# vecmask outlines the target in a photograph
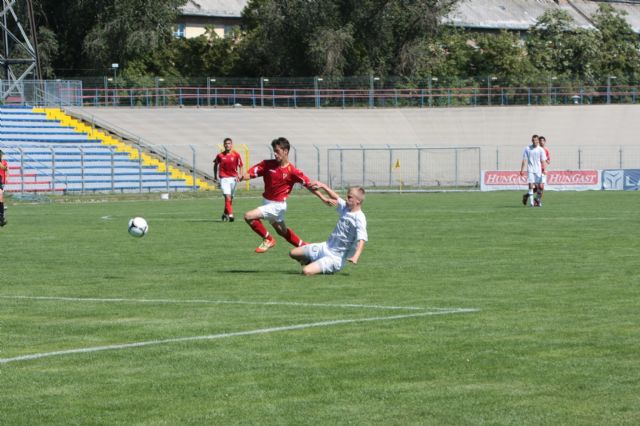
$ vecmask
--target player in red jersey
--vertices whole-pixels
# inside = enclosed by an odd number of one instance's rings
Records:
[[[3,201],[4,185],[7,181],[8,169],[8,165],[7,161],[3,159],[3,152],[4,151],[0,150],[0,227],[5,225],[7,222],[4,217],[4,199]]]
[[[247,180],[262,176],[264,181],[263,205],[246,213],[243,218],[255,232],[262,237],[263,241],[255,251],[260,254],[275,246],[276,241],[263,225],[261,218],[269,221],[279,235],[285,238],[288,242],[297,247],[307,244],[294,233],[292,229],[287,227],[284,221],[287,207],[286,200],[296,183],[301,184],[316,195],[326,204],[333,205],[332,201],[319,192],[315,182],[311,182],[305,174],[289,162],[288,156],[290,148],[290,144],[287,138],[281,137],[272,141],[271,145],[276,159],[264,160],[253,166],[239,180]]]
[[[224,145],[224,151],[215,156],[213,168],[215,182],[219,184],[225,199],[225,206],[221,221],[226,221],[233,222],[234,218],[233,214],[232,203],[236,188],[239,178],[242,174],[243,163],[240,154],[233,149],[233,142],[231,138],[226,138],[223,143]]]

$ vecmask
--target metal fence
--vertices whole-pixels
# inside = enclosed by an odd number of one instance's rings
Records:
[[[551,168],[555,170],[571,170],[618,169],[640,168],[640,144],[638,145],[622,145],[618,146],[604,145],[566,145],[550,146]],[[483,155],[482,170],[518,170],[522,156],[524,146],[501,146],[494,149],[483,148]]]
[[[75,146],[56,147],[49,145],[31,145],[27,147],[22,145],[0,144],[0,148],[5,152],[4,158],[9,162],[9,177],[4,190],[15,193],[38,192],[62,193],[125,192],[163,192],[197,190],[195,183],[189,187],[173,178],[168,169],[174,160],[165,149],[155,155],[164,165],[162,171],[152,170],[143,165],[140,149],[136,160],[132,160],[125,154],[116,151],[115,147],[104,147],[98,151],[94,148]]]
[[[146,77],[133,81],[115,75],[111,77],[82,77],[82,103],[86,106],[107,106],[148,107],[185,106],[207,107],[240,106],[278,108],[367,108],[485,106],[584,104],[638,103],[639,81],[625,77],[606,76],[586,82],[550,77],[544,80],[522,82],[490,76],[479,76],[467,78],[453,78],[438,76],[410,80],[406,78],[369,76],[333,78],[325,77],[301,77],[297,78],[277,77],[244,78],[226,77],[205,77],[188,79],[171,77]]]
[[[82,106],[83,90],[81,81],[77,80],[23,80],[18,82],[5,80],[0,80],[0,93],[7,93],[7,96],[1,101],[6,104],[12,104],[38,106]]]
[[[345,188],[351,185],[362,185],[367,188],[388,188],[393,190],[413,188],[424,189],[477,189],[481,170],[519,170],[524,146],[472,147],[394,146],[351,146],[335,145],[300,145],[292,146],[289,159],[310,178],[320,180],[335,188]],[[552,163],[550,167],[555,170],[574,170],[640,168],[640,145],[609,146],[605,145],[589,146],[550,146]],[[212,176],[212,162],[216,154],[222,149],[222,145],[148,145],[158,152],[168,152],[171,159],[178,158],[183,165],[197,169],[199,175]],[[265,159],[274,157],[270,145],[236,145],[236,149],[242,156],[246,167]],[[262,179],[254,179],[248,184],[242,184],[242,188],[262,188]]]
[[[327,174],[329,185],[342,188],[357,184],[367,188],[376,187],[445,187],[454,188],[458,187],[477,188],[481,164],[481,149],[477,147],[465,147],[445,148],[429,147],[399,148],[387,146],[383,148],[332,148],[327,150]]]
[[[479,189],[480,170],[519,170],[523,146],[479,147],[431,147],[425,146],[403,147],[381,146],[302,146],[292,147],[289,159],[310,178],[324,181],[338,190],[353,185],[361,185],[369,189],[407,190],[412,189]],[[120,154],[112,149],[105,153],[99,170],[91,169],[87,148],[46,148],[36,157],[31,156],[19,145],[0,144],[11,167],[9,180],[19,184],[6,187],[9,192],[134,192],[194,190],[198,187],[174,186],[167,165],[177,165],[194,177],[210,179],[212,175],[212,161],[222,147],[218,145],[144,145],[144,151],[158,158],[164,165],[163,172],[157,174],[153,183],[145,183],[146,177],[140,161],[129,164],[127,183],[123,182],[122,169],[118,159]],[[640,169],[640,145],[626,146],[567,146],[551,147],[551,170]],[[240,145],[235,148],[241,154],[246,167],[274,157],[269,145],[253,146]],[[66,156],[77,151],[77,168],[70,171],[62,160],[62,150]],[[240,190],[262,188],[262,179],[255,179],[240,185]],[[101,183],[97,185],[91,182],[91,174],[101,174]]]
[[[478,106],[589,104],[634,104],[638,102],[639,82],[610,76],[589,83],[551,79],[546,82],[523,84],[490,76],[464,79],[430,78],[414,81],[399,78],[357,77],[334,79],[317,77],[299,78],[203,78],[187,80],[171,78],[149,77],[140,82],[107,76],[98,78],[81,78],[70,80],[27,80],[19,82],[10,92],[15,94],[4,99],[3,103],[39,106],[86,106],[159,107],[176,106],[219,107],[240,106],[278,108],[386,108],[412,107],[416,108]],[[11,82],[0,79],[2,93],[9,91]]]

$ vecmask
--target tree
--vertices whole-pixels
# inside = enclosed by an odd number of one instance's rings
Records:
[[[176,38],[169,44],[171,60],[177,72],[184,76],[200,77],[207,76],[225,76],[232,75],[232,68],[237,62],[237,46],[239,39],[239,32],[233,31],[229,36],[221,37],[216,34],[213,27],[207,27],[204,35],[189,39],[183,38]]]
[[[46,27],[41,27],[38,31],[38,54],[40,63],[40,67],[42,74],[41,79],[47,79],[54,78],[55,74],[53,66],[54,58],[58,55],[59,49],[58,41],[55,33]]]
[[[594,68],[600,53],[601,45],[600,39],[594,31],[586,29],[578,28],[573,19],[566,11],[553,9],[545,12],[531,30],[527,38],[527,48],[531,61],[537,69],[548,75],[569,77],[588,80],[594,77]]]
[[[80,0],[34,0],[34,8],[40,32],[44,31],[45,41],[52,47],[45,50],[49,57],[51,69],[62,75],[79,75],[94,74],[103,75],[110,68],[110,64],[117,62],[125,70],[131,60],[137,62],[136,68],[145,63],[142,72],[157,72],[167,66],[154,58],[162,55],[162,51],[172,40],[172,28],[179,13],[179,7],[187,0],[96,0],[92,1]]]
[[[597,12],[593,17],[593,21],[599,33],[600,39],[600,46],[597,64],[596,68],[601,76],[607,76],[614,75],[622,78],[637,77],[640,70],[640,40],[624,17],[627,13],[623,11],[617,11],[611,5],[601,4]]]
[[[519,82],[524,82],[537,74],[536,68],[531,62],[525,46],[516,34],[505,31],[502,31],[498,34],[479,34],[476,39],[477,49],[473,57],[474,71],[481,76],[486,76],[490,75],[498,78],[502,81]]]
[[[83,50],[92,61],[95,66],[106,68],[113,62],[117,62],[126,66],[127,62],[133,59],[139,60],[153,56],[155,52],[164,48],[171,42],[173,35],[173,26],[179,13],[179,6],[185,2],[181,0],[114,0],[98,14],[96,23],[87,34],[83,43]]]
[[[320,75],[327,73],[332,76],[366,74],[388,75],[402,71],[409,74],[418,72],[430,50],[429,42],[440,32],[442,17],[458,0],[251,0],[243,13],[245,34],[241,43],[241,60],[246,66],[243,73],[251,75]]]

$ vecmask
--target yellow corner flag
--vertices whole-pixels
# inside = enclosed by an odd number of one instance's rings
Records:
[[[394,168],[398,169],[396,168],[400,168],[400,163],[399,159],[397,159],[395,164],[394,167]]]

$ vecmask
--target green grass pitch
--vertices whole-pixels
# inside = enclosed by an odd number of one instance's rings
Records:
[[[241,219],[242,213],[260,204],[260,198],[241,195],[235,200],[236,223],[221,223],[222,197],[65,203],[9,204],[9,224],[0,230],[0,425],[100,424],[109,425],[243,424],[530,425],[640,424],[640,204],[637,192],[549,192],[543,208],[523,208],[520,192],[493,193],[369,194],[364,206],[370,238],[358,265],[350,265],[334,276],[302,277],[299,264],[288,258],[289,245],[280,237],[277,246],[263,255],[252,252],[260,240]],[[312,196],[297,192],[290,198],[287,222],[304,240],[324,241],[336,222],[337,214]],[[128,219],[137,215],[147,218],[151,231],[142,239],[131,238],[126,231]]]

